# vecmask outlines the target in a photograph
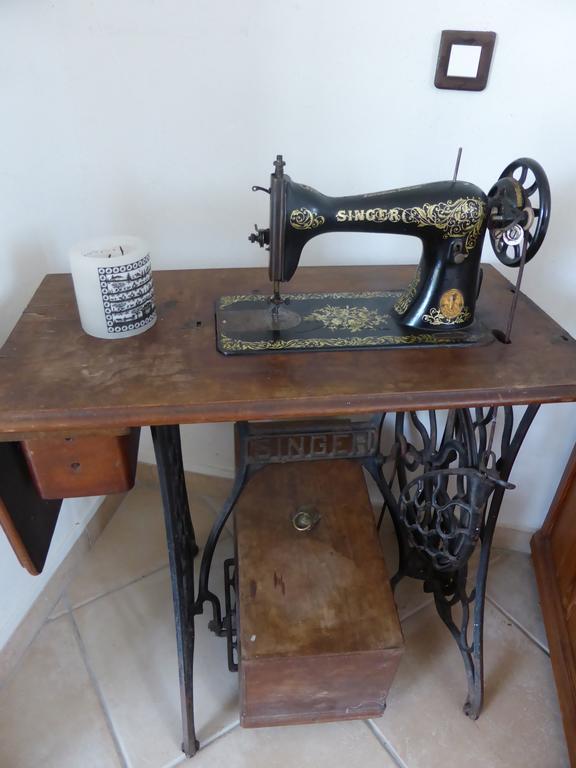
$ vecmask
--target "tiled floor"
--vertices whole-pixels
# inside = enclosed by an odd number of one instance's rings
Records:
[[[208,633],[206,616],[198,620],[195,673],[197,726],[202,749],[190,765],[233,768],[342,768],[354,765],[384,768],[511,768],[515,767],[564,768],[568,763],[531,562],[526,555],[499,551],[492,559],[486,617],[486,704],[480,719],[473,723],[461,713],[466,682],[459,652],[418,582],[402,582],[397,597],[407,647],[383,717],[375,721],[245,731],[238,726],[237,678],[227,670],[225,641]],[[170,586],[160,500],[156,485],[140,485],[132,491],[75,574],[66,591],[8,683],[0,691],[0,768],[166,768],[185,762],[180,749],[179,691]],[[229,482],[192,476],[190,491],[197,536],[204,541]],[[226,531],[217,551],[214,573],[220,579],[222,561],[232,553],[232,537]],[[388,561],[393,560],[393,542],[388,528],[382,533]]]

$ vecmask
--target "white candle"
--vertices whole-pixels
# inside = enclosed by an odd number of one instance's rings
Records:
[[[81,323],[85,332],[96,337],[106,339],[130,337],[141,333],[153,326],[157,319],[155,307],[149,248],[145,242],[136,237],[118,236],[97,239],[76,245],[70,252],[70,264]]]

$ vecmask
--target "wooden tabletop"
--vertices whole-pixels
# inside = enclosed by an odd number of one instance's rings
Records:
[[[222,269],[214,270],[158,271],[153,274],[159,322],[152,329],[132,339],[107,341],[87,336],[81,329],[70,274],[46,276],[0,353],[0,433],[6,437],[30,432],[73,431],[146,425],[279,418],[287,419],[394,410],[576,400],[576,341],[525,296],[520,296],[511,345],[496,341],[486,346],[459,348],[392,349],[294,353],[225,357],[215,349],[214,301],[222,295],[271,291],[265,269]],[[397,289],[407,286],[415,267],[301,267],[286,291],[352,291]],[[491,329],[504,329],[512,295],[511,286],[494,268],[487,265],[476,315]]]

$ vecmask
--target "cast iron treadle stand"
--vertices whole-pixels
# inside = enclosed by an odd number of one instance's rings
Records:
[[[194,558],[198,551],[189,509],[182,458],[179,426],[151,427],[159,477],[165,521],[175,618],[182,714],[183,736],[182,750],[190,758],[200,748],[195,736],[193,699],[194,609]]]
[[[399,569],[391,581],[394,587],[405,575],[423,580],[425,591],[433,593],[437,611],[455,639],[463,658],[468,682],[468,693],[463,712],[474,720],[478,718],[483,704],[483,627],[486,583],[491,544],[505,490],[513,487],[508,481],[515,459],[540,405],[528,405],[515,432],[513,407],[505,406],[499,460],[491,449],[498,408],[459,409],[449,412],[442,436],[439,440],[436,411],[429,411],[429,426],[428,430],[415,413],[408,414],[413,431],[419,435],[420,448],[409,442],[405,435],[406,417],[402,412],[396,415],[394,444],[388,458],[394,460],[394,472],[388,484],[382,475],[380,457],[371,457],[363,462],[378,484],[384,498],[383,514],[388,507],[397,533],[399,552]],[[467,591],[468,562],[480,539],[480,557],[473,588]],[[454,621],[453,610],[459,603],[463,612],[460,627]],[[394,480],[398,483],[399,494],[396,498],[392,492]],[[471,611],[473,616],[472,632],[469,627]],[[408,473],[419,473],[410,480]]]
[[[216,544],[242,490],[251,475],[266,464],[339,458],[359,460],[376,482],[385,500],[378,526],[388,508],[398,537],[399,568],[392,580],[393,588],[405,576],[422,580],[425,591],[433,593],[437,611],[455,639],[463,658],[468,681],[468,693],[463,712],[474,720],[480,715],[483,699],[483,625],[486,582],[491,544],[505,489],[514,488],[508,481],[516,457],[540,405],[528,405],[514,433],[514,408],[505,405],[499,459],[492,448],[499,409],[495,407],[449,410],[440,438],[436,411],[428,411],[428,429],[415,413],[396,413],[393,444],[387,456],[381,452],[381,438],[385,415],[377,416],[366,422],[332,421],[300,424],[278,423],[264,426],[243,422],[236,424],[237,472],[233,488],[213,526],[203,554],[194,613],[202,613],[204,602],[211,602],[212,616],[209,626],[218,635],[228,635],[229,667],[235,669],[233,657],[235,629],[234,609],[230,607],[231,563],[227,565],[226,578],[227,610],[223,619],[219,599],[209,588],[210,569]],[[467,591],[468,563],[480,539],[480,557],[473,588]],[[393,461],[394,470],[389,481],[384,478],[383,466]],[[455,622],[452,610],[459,604],[462,610],[460,627]],[[416,437],[412,443],[406,436],[409,429]],[[473,617],[472,632],[469,626],[471,613]]]
[[[261,425],[244,422],[236,424],[237,472],[233,488],[213,526],[203,552],[197,597],[195,601],[193,556],[198,552],[188,506],[178,426],[152,427],[164,509],[176,623],[183,727],[183,751],[190,757],[199,749],[194,730],[193,689],[194,615],[202,613],[205,601],[212,605],[211,630],[228,638],[229,668],[235,670],[235,611],[231,601],[234,562],[226,562],[226,614],[223,619],[219,597],[209,589],[210,570],[217,541],[247,480],[257,470],[270,463],[342,458],[360,461],[378,485],[384,499],[380,523],[385,510],[389,509],[398,539],[399,568],[392,580],[393,587],[406,575],[424,581],[424,589],[434,595],[436,609],[456,641],[463,658],[468,681],[468,694],[463,711],[474,720],[480,715],[483,698],[483,629],[485,590],[491,544],[500,508],[513,464],[539,406],[528,405],[515,432],[513,407],[505,406],[499,460],[492,450],[498,407],[450,410],[440,439],[436,411],[428,411],[428,428],[415,413],[396,413],[393,446],[386,455],[381,452],[381,436],[385,415],[363,422],[336,421]],[[472,590],[467,589],[468,561],[480,539],[480,558]],[[393,463],[393,475],[387,482],[382,469],[387,462]],[[459,604],[463,612],[459,627],[453,617],[453,609]],[[408,428],[418,438],[412,443],[407,436]]]

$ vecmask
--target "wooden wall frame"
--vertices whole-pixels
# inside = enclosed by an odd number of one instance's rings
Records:
[[[451,30],[442,31],[434,85],[440,89],[447,89],[477,91],[484,90],[486,86],[495,44],[496,33],[488,31],[482,32]],[[480,58],[476,77],[463,77],[449,76],[448,71],[451,53],[453,45],[466,46],[481,46]]]

